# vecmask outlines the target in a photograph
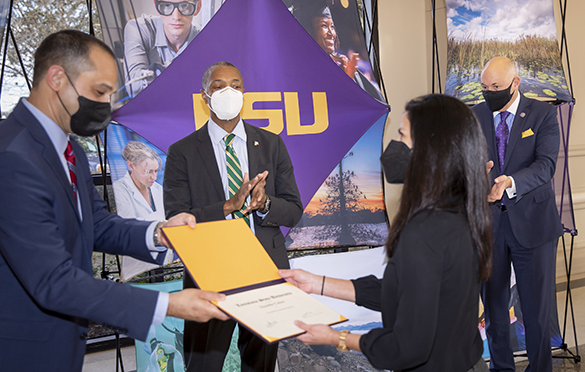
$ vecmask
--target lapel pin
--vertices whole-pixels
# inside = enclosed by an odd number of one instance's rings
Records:
[[[523,111],[521,114],[520,112],[520,117],[524,118],[526,115]]]
[[[258,141],[254,141],[254,146],[258,146],[259,145]]]

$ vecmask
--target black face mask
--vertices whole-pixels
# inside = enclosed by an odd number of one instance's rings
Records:
[[[493,112],[501,110],[511,100],[513,95],[511,91],[512,86],[514,81],[513,80],[509,87],[505,89],[496,91],[483,90],[483,95],[490,110]]]
[[[72,115],[69,112],[58,95],[59,99],[66,111],[71,116],[70,124],[72,132],[80,136],[89,137],[97,135],[106,129],[111,120],[111,107],[109,103],[90,100],[82,96],[80,96],[67,74],[66,75],[78,96],[79,110]]]
[[[412,151],[405,143],[393,140],[392,140],[387,147],[380,158],[387,182],[394,184],[399,184],[404,183],[404,181],[407,169],[411,156]]]

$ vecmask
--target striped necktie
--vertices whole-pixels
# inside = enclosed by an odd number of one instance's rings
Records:
[[[233,148],[233,143],[235,138],[235,134],[227,134],[224,138],[226,158],[228,181],[228,195],[230,199],[235,195],[242,185],[243,181],[243,176],[241,166],[238,158]],[[242,211],[247,208],[247,202],[244,202],[244,205],[238,210],[233,213],[234,218],[244,218],[249,227],[250,225],[249,214],[244,215]]]
[[[76,168],[76,164],[75,155],[71,143],[68,141],[66,149],[64,154],[70,174],[71,182],[75,199],[77,200],[78,189],[77,185]]]

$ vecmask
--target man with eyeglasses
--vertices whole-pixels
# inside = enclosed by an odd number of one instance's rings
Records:
[[[197,35],[199,31],[192,24],[192,19],[200,12],[202,0],[192,0],[188,1],[174,0],[161,1],[155,0],[155,6],[159,15],[144,14],[140,17],[129,21],[124,30],[124,63],[126,87],[128,94],[132,97],[144,89],[181,53],[185,50],[187,46]]]

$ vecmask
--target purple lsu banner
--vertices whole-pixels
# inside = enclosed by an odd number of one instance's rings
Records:
[[[387,106],[373,98],[349,77],[320,47],[295,19],[281,0],[228,0],[200,32],[160,75],[134,98],[113,113],[114,120],[134,131],[165,152],[169,145],[203,126],[210,114],[200,95],[202,75],[206,68],[215,62],[225,60],[235,64],[242,73],[246,92],[241,116],[245,121],[280,135],[286,144],[293,162],[303,205],[307,204],[331,171],[369,127],[390,110]]]

